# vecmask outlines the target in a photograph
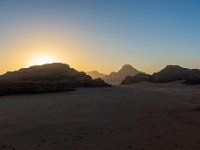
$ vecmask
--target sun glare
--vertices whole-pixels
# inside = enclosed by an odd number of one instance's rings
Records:
[[[56,59],[52,57],[48,56],[42,56],[34,58],[33,58],[30,63],[30,66],[37,65],[48,64],[56,62]]]

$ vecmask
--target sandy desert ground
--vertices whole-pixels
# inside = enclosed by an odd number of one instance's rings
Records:
[[[0,98],[0,150],[77,150],[81,149],[88,150],[124,150],[128,149],[141,150],[200,150],[200,85],[194,85],[190,86],[179,83],[153,84],[154,83],[139,83],[120,87],[98,88],[81,88],[73,91],[62,93],[27,95],[4,96]]]

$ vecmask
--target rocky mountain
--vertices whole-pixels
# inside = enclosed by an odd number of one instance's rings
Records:
[[[79,72],[72,68],[71,69],[69,65],[58,63],[54,63],[52,64],[48,64],[37,66],[33,66],[28,68],[24,68],[17,71],[12,72],[8,72],[5,74],[0,76],[0,95],[11,94],[16,94],[21,93],[19,94],[28,93],[38,93],[49,92],[64,91],[72,89],[78,87],[105,87],[110,85],[106,83],[101,79],[97,79],[93,80],[90,76],[83,72]]]
[[[151,75],[145,74],[139,74],[135,76],[130,77],[126,77],[122,82],[122,84],[127,84],[139,82],[144,81],[156,83],[163,83],[175,81],[180,80],[184,80],[183,84],[184,83],[189,84],[200,84],[200,70],[196,69],[192,69],[184,68],[180,66],[176,65],[169,65],[165,67],[165,68],[158,72]]]
[[[121,84],[123,85],[126,84],[136,83],[144,81],[149,81],[149,80],[151,76],[151,75],[144,73],[138,73],[137,75],[133,76],[129,76],[125,77],[125,78],[122,82]]]
[[[125,64],[127,65],[122,66],[122,68],[117,72],[112,72],[108,75],[107,75],[101,79],[105,80],[107,83],[114,84],[120,84],[123,79],[127,76],[133,76],[139,73],[141,71],[139,71],[131,66],[132,65]]]
[[[97,71],[89,71],[91,72],[87,72],[87,75],[91,76],[93,79],[100,78],[102,78],[106,76],[106,74],[100,73]]]
[[[190,74],[190,69],[184,68],[180,66],[176,65],[169,65],[167,66],[162,70],[158,72],[153,74],[154,75],[151,75],[150,81],[153,82],[158,83],[169,82],[179,80],[183,80],[187,78]]]

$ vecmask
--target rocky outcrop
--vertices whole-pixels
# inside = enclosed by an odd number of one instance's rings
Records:
[[[149,81],[150,77],[150,75],[145,73],[138,73],[138,74],[132,77],[133,76],[128,76],[123,80],[121,84],[124,85],[122,84],[127,84],[136,83],[144,81]]]
[[[117,84],[117,83],[120,84],[122,80],[125,80],[123,79],[127,76],[133,76],[139,73],[139,71],[131,66],[132,65],[125,64],[127,65],[125,65],[117,72],[113,72],[108,75],[107,75],[101,79],[105,80],[107,83],[114,84],[112,83]]]
[[[189,77],[182,83],[189,84],[200,84],[200,75],[193,75]]]
[[[13,94],[38,93],[50,92],[54,92],[70,90],[74,88],[81,87],[105,87],[110,85],[106,83],[102,79],[94,80],[88,75],[87,75],[83,72],[79,72],[72,68],[71,69],[69,65],[59,63],[56,63],[52,64],[47,64],[39,66],[33,66],[29,68],[25,68],[18,70],[20,71],[9,72],[5,74],[0,76],[0,95]]]
[[[142,73],[140,73],[137,75],[130,77],[130,76],[125,78],[122,82],[122,84],[128,84],[135,83],[143,81],[151,82],[156,83],[163,83],[175,81],[179,80],[183,80],[185,84],[200,84],[200,70],[196,69],[192,69],[184,68],[180,66],[176,65],[169,65],[165,67],[165,68],[158,72],[151,75],[146,74]]]
[[[186,79],[189,75],[190,77],[190,69],[184,68],[177,65],[169,65],[167,66],[162,70],[156,73],[152,74],[149,81],[152,82],[159,83],[172,82],[170,81],[182,80]]]
[[[105,82],[105,81],[100,78],[96,78],[98,79],[94,79],[91,85],[93,87],[106,87],[111,86]]]
[[[200,84],[200,70],[196,69],[192,69],[190,75],[190,77],[189,75],[183,83],[188,84]]]

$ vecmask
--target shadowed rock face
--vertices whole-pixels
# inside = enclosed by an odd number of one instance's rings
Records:
[[[102,85],[105,86],[111,86],[105,82],[105,81],[100,78],[95,78],[97,79],[94,79],[91,85],[93,87],[102,87]]]
[[[144,81],[149,81],[150,77],[150,75],[148,74],[142,73],[138,73],[138,74],[132,77],[133,76],[128,76],[123,80],[121,84],[124,85],[122,84],[127,84],[136,83]]]
[[[52,92],[65,91],[73,88],[80,87],[99,87],[110,86],[102,80],[100,80],[102,79],[94,80],[88,75],[87,75],[83,72],[79,72],[72,68],[71,69],[69,65],[59,63],[55,63],[53,64],[47,64],[39,66],[34,66],[27,68],[20,69],[19,71],[9,72],[5,74],[0,76],[0,94],[3,95],[8,94],[12,94],[35,93]]]
[[[200,70],[196,69],[192,69],[189,78],[188,76],[184,82],[186,84],[200,84]]]
[[[144,81],[156,83],[163,83],[175,81],[180,80],[184,80],[184,82],[182,83],[189,84],[200,84],[200,70],[196,69],[189,69],[181,67],[177,65],[168,65],[162,70],[158,72],[151,75],[143,74],[141,74],[141,73],[135,76],[131,77],[126,77],[122,82],[122,84],[127,84],[140,82]]]
[[[134,68],[130,65],[126,64],[128,65],[124,65],[118,72],[113,72],[108,75],[107,75],[104,77],[102,79],[111,84],[114,83],[121,83],[122,80],[127,76],[133,76],[139,73],[139,72],[138,70]]]
[[[164,68],[164,69],[159,72],[153,74],[150,78],[150,82],[161,83],[169,82],[179,80],[183,80],[187,78],[190,74],[190,69],[179,67],[181,66],[175,65],[169,65]]]

